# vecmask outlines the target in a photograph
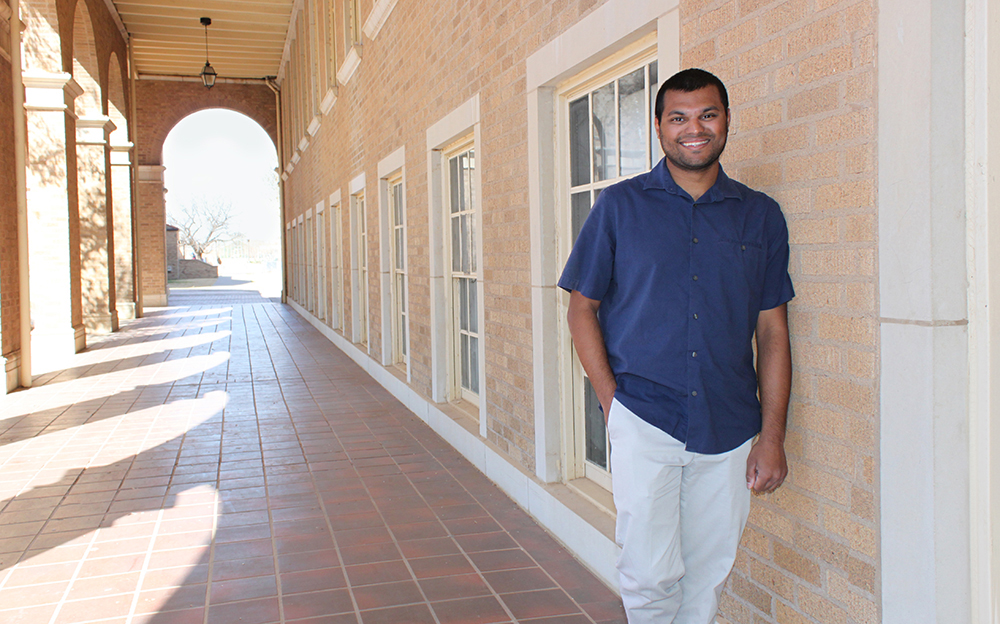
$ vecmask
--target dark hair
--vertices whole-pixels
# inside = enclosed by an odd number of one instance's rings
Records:
[[[724,109],[728,110],[729,106],[728,94],[726,88],[720,79],[713,74],[704,70],[696,68],[689,68],[674,74],[661,85],[656,96],[655,114],[656,120],[661,120],[664,107],[663,99],[666,91],[672,91],[693,92],[709,86],[715,86],[719,93]]]

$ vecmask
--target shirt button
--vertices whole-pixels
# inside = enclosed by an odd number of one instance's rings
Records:
[[[694,319],[697,320],[699,318],[697,313],[694,313],[693,316]]]
[[[741,245],[741,250],[745,250],[746,248],[746,246],[745,245]]]
[[[698,395],[697,391],[692,391],[691,395],[696,397]]]
[[[698,238],[693,238],[693,243],[697,244],[699,242]]]
[[[698,280],[698,276],[696,275],[694,275],[693,278],[694,281],[697,281]]]
[[[697,356],[697,352],[695,351],[696,352],[692,352],[692,357],[696,357]]]

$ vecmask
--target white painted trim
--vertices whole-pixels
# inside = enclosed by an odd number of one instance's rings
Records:
[[[586,521],[575,509],[573,493],[563,484],[543,484],[498,453],[482,438],[470,432],[457,421],[378,363],[370,356],[291,300],[288,305],[320,332],[413,413],[443,438],[569,549],[581,562],[614,591],[618,591],[618,576],[615,564],[620,551],[613,539],[613,523],[608,519],[603,530]]]
[[[150,182],[163,183],[164,179],[164,174],[166,167],[161,165],[138,165],[137,170],[137,177],[139,182]]]
[[[366,177],[364,171],[350,181],[349,186],[349,195],[355,195],[365,190],[366,184]]]
[[[527,92],[543,86],[552,86],[560,81],[588,68],[614,52],[625,47],[654,30],[660,18],[677,8],[679,0],[609,0],[527,58]],[[679,37],[675,44],[679,52]]]
[[[388,18],[396,4],[397,0],[377,0],[372,8],[368,18],[365,22],[362,28],[362,32],[370,39],[374,39],[378,34]]]
[[[360,46],[354,45],[350,49],[337,73],[337,79],[339,83],[344,85],[348,84],[360,65],[361,59],[360,50]]]
[[[322,100],[320,107],[321,113],[325,115],[329,114],[337,100],[337,88],[335,87],[330,87]]]
[[[331,206],[341,203],[341,193],[340,189],[338,189],[334,191],[329,195],[328,201]]]
[[[480,98],[478,93],[446,115],[426,130],[427,150],[438,150],[442,149],[462,136],[468,134],[475,124],[480,122]]]
[[[308,135],[301,138],[297,146],[298,152],[302,153],[308,148],[309,144]]]
[[[401,146],[395,150],[380,161],[377,166],[377,172],[379,179],[387,178],[392,174],[402,169],[405,163],[405,146]]]
[[[318,132],[320,128],[322,123],[321,119],[319,115],[313,117],[309,124],[307,128],[307,134],[310,136],[315,136]]]

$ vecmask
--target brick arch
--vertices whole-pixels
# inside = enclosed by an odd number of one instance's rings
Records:
[[[84,92],[76,101],[76,112],[92,115],[99,115],[103,111],[101,82],[102,68],[98,56],[94,30],[89,9],[85,1],[79,0],[76,4],[72,25],[72,33],[71,46],[64,46],[64,53],[70,53],[65,69],[73,75],[74,79]]]
[[[170,131],[183,119],[196,112],[209,109],[226,109],[241,113],[256,121],[270,137],[277,151],[277,121],[275,97],[269,87],[262,83],[239,84],[219,83],[211,89],[207,89],[199,82],[155,80],[139,80],[136,85],[137,109],[137,159],[139,165],[162,165],[162,146]]]

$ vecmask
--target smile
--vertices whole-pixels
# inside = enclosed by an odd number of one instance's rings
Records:
[[[680,142],[682,146],[692,149],[696,149],[708,144],[710,139],[700,139],[698,140],[684,141]]]

